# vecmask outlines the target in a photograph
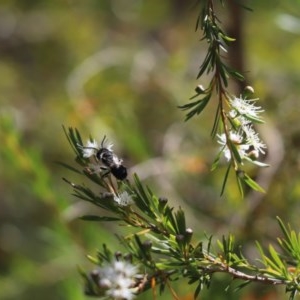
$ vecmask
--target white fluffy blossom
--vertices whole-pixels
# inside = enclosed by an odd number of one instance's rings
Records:
[[[230,140],[238,152],[242,160],[246,158],[258,158],[260,153],[265,154],[264,149],[268,147],[261,141],[258,134],[254,129],[252,125],[247,124],[240,128],[239,132],[233,131],[229,131],[229,136]],[[226,134],[224,133],[218,136],[218,142],[221,146],[221,150],[228,161],[232,160],[231,159],[231,152],[228,146]]]
[[[239,154],[242,159],[246,156],[246,152],[249,148],[249,145],[247,144],[243,144],[243,138],[241,134],[237,132],[230,131],[229,136],[229,137],[231,141],[236,147],[237,150]],[[223,151],[224,155],[228,161],[231,160],[231,153],[229,147],[228,149],[227,140],[225,133],[218,135],[218,139],[219,138],[218,142],[221,146],[221,151]]]
[[[123,299],[129,300],[133,299],[135,295],[134,293],[135,277],[137,274],[137,267],[128,262],[123,261],[119,261],[113,260],[110,264],[103,267],[99,269],[99,286],[107,291],[105,291],[106,296],[113,298],[115,300],[125,300]]]
[[[94,139],[93,141],[89,140],[88,140],[86,144],[86,146],[81,146],[83,157],[88,158],[96,154],[96,153],[98,149],[98,144]]]
[[[268,148],[267,147],[260,139],[257,132],[255,131],[251,125],[247,126],[246,126],[243,128],[246,135],[246,140],[248,145],[253,147],[254,150],[251,152],[256,156],[254,157],[258,157],[259,156],[259,152],[263,154],[265,154],[264,148]]]
[[[238,113],[236,114],[239,115],[245,116],[251,119],[261,120],[260,119],[259,114],[264,111],[260,106],[257,106],[253,103],[259,99],[244,99],[241,97],[235,97],[229,100],[229,101],[232,108],[234,110]]]
[[[114,201],[118,203],[121,206],[128,206],[133,204],[134,202],[132,198],[127,191],[125,191],[119,194],[114,196]]]

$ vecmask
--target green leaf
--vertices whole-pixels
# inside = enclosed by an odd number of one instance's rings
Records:
[[[200,14],[197,18],[196,22],[195,31],[197,31],[198,30],[201,18],[201,16]]]
[[[83,144],[82,141],[79,131],[76,128],[74,129],[71,127],[68,128],[68,131],[63,125],[63,129],[67,138],[75,153],[79,156],[81,155],[81,154],[78,148],[78,144],[82,145]]]
[[[256,160],[252,160],[251,158],[245,156],[244,159],[251,163],[256,165],[260,167],[268,167],[271,165],[267,164],[266,164],[262,162]]]
[[[229,139],[227,139],[227,144],[230,149],[235,160],[240,164],[242,163],[242,159],[237,148],[236,144],[235,144]]]
[[[198,282],[200,283],[198,284],[194,293],[194,299],[196,299],[201,291],[202,289],[202,282]]]
[[[229,42],[233,42],[237,40],[234,38],[232,38],[222,33],[219,33],[220,36],[225,40]]]
[[[186,121],[193,117],[195,114],[199,115],[206,106],[210,99],[211,95],[210,93],[203,98],[199,100],[180,106],[179,107],[180,109],[185,110],[190,110],[187,114],[185,120]]]
[[[237,71],[233,69],[227,65],[224,64],[223,66],[227,73],[234,78],[240,81],[244,81],[245,79],[243,75]]]
[[[138,174],[134,174],[135,187],[132,187],[132,188],[135,193],[134,193],[136,196],[137,197],[135,203],[140,210],[147,215],[152,218],[155,219],[156,215],[155,214],[152,210],[152,197],[148,189],[148,191],[144,188],[137,175]]]
[[[173,208],[167,207],[166,207],[164,215],[165,219],[166,217],[167,222],[165,222],[165,225],[172,234],[176,234],[179,233],[179,230],[177,226],[177,223],[174,217],[173,212]]]
[[[237,292],[243,288],[251,283],[251,281],[250,280],[246,280],[246,281],[240,284],[235,288],[234,287],[234,292]]]
[[[81,171],[80,171],[77,169],[65,163],[61,162],[56,162],[56,164],[60,165],[76,173],[81,174],[82,174]]]
[[[257,117],[254,117],[248,114],[244,114],[243,116],[247,119],[255,123],[262,124],[266,123],[265,122],[265,121]]]
[[[269,246],[269,251],[272,258],[275,264],[277,265],[277,269],[283,271],[281,270],[286,270],[286,268],[284,264],[280,258],[279,255],[272,245]]]
[[[221,193],[220,195],[222,196],[225,190],[226,185],[229,174],[231,167],[231,165],[229,164],[226,171],[222,186]]]
[[[300,233],[296,234],[296,232],[289,227],[290,228],[287,228],[279,217],[277,217],[278,222],[285,237],[285,239],[282,239],[278,238],[278,240],[279,244],[284,251],[295,260],[295,265],[299,265],[300,257]]]
[[[214,138],[216,135],[218,131],[219,124],[221,116],[220,112],[221,108],[220,103],[218,103],[217,109],[215,113],[214,123],[212,128],[211,135]]]
[[[219,163],[221,156],[223,153],[223,148],[217,155],[212,165],[211,170],[212,171],[214,171],[217,167]]]
[[[239,5],[242,5],[240,6],[246,10],[251,11],[249,12],[253,12],[253,9],[245,5],[240,2]]]
[[[256,241],[256,245],[259,252],[261,256],[261,260],[264,265],[267,266],[267,261],[266,261],[264,252],[261,245],[260,245],[258,241]]]
[[[98,264],[99,263],[98,259],[90,255],[87,255],[87,259],[92,263],[94,264]]]
[[[212,235],[208,237],[207,235],[206,238],[208,239],[207,250],[206,250],[209,255],[210,252],[211,244],[213,236]]]
[[[180,208],[175,214],[176,221],[178,230],[178,232],[176,233],[181,234],[185,234],[186,230],[186,224],[185,215],[184,211]]]
[[[79,273],[83,279],[84,283],[85,295],[92,296],[99,296],[98,293],[98,289],[94,281],[79,267],[77,267]]]
[[[91,215],[90,215],[85,215],[79,218],[82,220],[89,221],[98,221],[102,222],[103,221],[118,221],[122,219],[115,217],[102,216],[104,217],[101,216]]]
[[[228,85],[228,77],[227,73],[228,74],[227,70],[225,66],[221,61],[220,57],[217,57],[216,61],[217,59],[216,65],[217,63],[219,67],[218,69],[220,73],[220,75],[223,81],[224,86],[227,87]]]
[[[213,69],[213,65],[215,65],[211,62],[215,60],[215,58],[214,53],[212,51],[208,51],[208,52],[201,66],[200,65],[200,70],[197,76],[197,79],[199,79],[205,72],[208,73]]]
[[[277,216],[276,218],[282,231],[284,234],[284,235],[289,242],[291,242],[290,237],[289,231],[287,229],[283,222],[280,218],[280,217]]]
[[[238,170],[236,173],[236,177],[237,183],[239,190],[240,193],[242,198],[244,198],[244,192],[243,183],[242,185],[243,181],[241,179],[240,172],[242,171]],[[243,170],[242,172],[244,173]]]
[[[244,176],[241,179],[242,181],[254,190],[260,192],[265,193],[265,190],[257,183],[253,180],[245,173],[244,172]]]

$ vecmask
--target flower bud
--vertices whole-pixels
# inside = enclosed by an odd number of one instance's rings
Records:
[[[178,245],[182,247],[184,245],[185,241],[185,236],[183,234],[179,234],[175,237],[177,244],[178,242]]]
[[[168,199],[165,197],[159,197],[159,202],[164,205],[168,202]]]
[[[98,283],[99,277],[99,270],[95,269],[91,271],[90,274],[91,279],[96,283]]]
[[[121,260],[119,259],[122,258],[122,253],[120,251],[116,251],[118,252],[115,252],[115,257],[117,261]]]
[[[242,93],[244,97],[250,96],[254,94],[254,92],[255,92],[253,87],[251,86],[246,86],[244,89],[243,93]]]
[[[164,197],[159,197],[158,202],[159,200],[159,208],[161,212],[162,212],[166,205],[167,205],[168,199]]]
[[[143,242],[143,247],[145,251],[146,249],[146,251],[151,249],[152,245],[152,241],[151,240],[147,240]]]
[[[187,228],[185,232],[185,243],[188,244],[190,243],[193,233],[193,230],[191,228]]]
[[[205,90],[203,86],[202,85],[198,85],[195,89],[195,91],[197,94],[201,94],[204,93]]]
[[[251,86],[246,86],[244,90],[246,90],[244,91],[252,94],[254,94],[254,92],[255,92],[253,87]]]

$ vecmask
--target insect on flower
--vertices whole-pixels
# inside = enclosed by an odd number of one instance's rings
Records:
[[[101,143],[100,148],[98,148],[98,144],[94,141],[94,142],[89,141],[86,147],[80,145],[83,151],[83,156],[85,157],[89,157],[93,155],[95,155],[96,159],[101,162],[105,166],[100,168],[109,171],[105,174],[106,176],[109,172],[110,173],[115,176],[115,178],[119,180],[123,180],[126,179],[127,175],[127,171],[126,167],[122,165],[122,159],[119,159],[115,153],[113,152],[112,147],[113,145],[111,144],[106,147],[105,148],[105,143],[106,137],[105,135]]]

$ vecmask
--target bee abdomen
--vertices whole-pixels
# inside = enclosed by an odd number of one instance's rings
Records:
[[[111,168],[111,172],[118,180],[122,180],[126,179],[127,175],[127,170],[125,166],[121,165],[117,167],[113,167]]]

